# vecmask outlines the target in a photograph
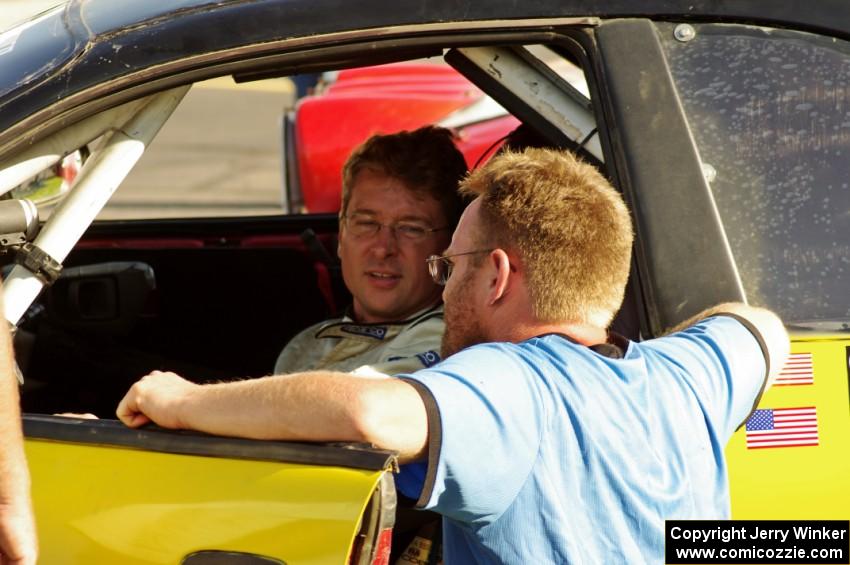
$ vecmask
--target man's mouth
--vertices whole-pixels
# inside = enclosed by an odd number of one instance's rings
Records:
[[[384,280],[398,279],[402,277],[397,274],[383,272],[371,271],[367,271],[367,275],[373,278]]]

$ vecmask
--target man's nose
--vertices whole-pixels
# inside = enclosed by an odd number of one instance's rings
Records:
[[[398,250],[398,237],[396,231],[390,226],[382,225],[375,237],[373,248],[374,252],[380,256],[390,256],[396,254]]]

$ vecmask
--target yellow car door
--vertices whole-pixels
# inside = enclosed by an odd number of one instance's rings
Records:
[[[251,441],[153,429],[131,430],[115,421],[75,419],[45,416],[25,417],[26,449],[32,475],[35,511],[43,563],[129,564],[234,563],[340,564],[348,562],[353,546],[374,552],[375,540],[363,539],[364,512],[372,499],[385,501],[384,523],[394,515],[394,492],[382,479],[395,462],[394,454],[353,446]],[[214,561],[227,555],[231,560]]]

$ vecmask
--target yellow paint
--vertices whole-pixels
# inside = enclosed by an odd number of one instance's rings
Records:
[[[850,398],[845,348],[850,345],[850,339],[823,335],[794,336],[792,347],[794,353],[812,352],[814,385],[776,387],[769,390],[759,404],[759,408],[783,408],[817,406],[819,446],[747,450],[743,427],[735,434],[726,449],[729,465],[733,519],[847,519],[850,515]]]
[[[214,549],[251,552],[284,560],[288,564],[344,564],[360,517],[382,472],[255,461],[166,454],[127,449],[28,440],[26,447],[33,480],[34,504],[41,547],[41,563],[57,564],[177,564],[189,553],[205,549]]]

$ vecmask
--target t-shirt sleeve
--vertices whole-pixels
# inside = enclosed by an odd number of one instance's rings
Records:
[[[429,439],[427,462],[403,466],[396,482],[403,495],[418,500],[417,507],[430,509],[463,522],[487,522],[495,519],[511,504],[529,476],[539,451],[543,431],[549,410],[544,404],[540,389],[543,382],[528,363],[522,362],[511,344],[485,344],[465,350],[428,370],[402,377],[419,390],[428,411]]]
[[[680,375],[695,392],[715,427],[728,439],[754,409],[764,388],[767,374],[767,361],[762,337],[754,327],[737,317],[722,314],[701,321],[685,330],[645,344],[681,368]]]

